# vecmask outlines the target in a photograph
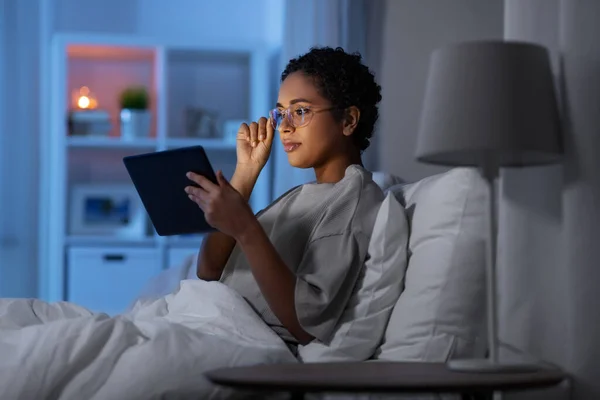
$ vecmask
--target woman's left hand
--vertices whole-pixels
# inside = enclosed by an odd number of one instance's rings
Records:
[[[191,181],[196,183],[199,187],[191,186],[187,186],[185,190],[189,198],[193,201],[203,210],[206,220],[211,226],[225,234],[231,236],[237,240],[249,226],[251,221],[256,218],[248,204],[236,190],[231,185],[223,175],[221,171],[217,171],[217,185],[201,175],[190,172],[186,175]]]

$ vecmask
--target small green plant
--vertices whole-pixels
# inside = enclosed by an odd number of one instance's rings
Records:
[[[149,108],[149,96],[148,92],[146,88],[142,86],[132,86],[127,88],[121,93],[120,98],[120,103],[121,109],[145,110]]]

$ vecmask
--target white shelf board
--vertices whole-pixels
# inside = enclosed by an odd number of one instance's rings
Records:
[[[124,140],[118,137],[71,136],[66,138],[66,142],[69,147],[84,148],[155,148],[157,145],[157,140],[153,138],[144,138]]]
[[[138,239],[132,239],[120,238],[112,236],[85,236],[81,235],[77,236],[72,235],[65,238],[65,244],[75,246],[105,246],[109,245],[113,246],[154,246],[158,243],[155,238],[151,236]]]
[[[166,138],[166,147],[171,149],[191,146],[202,145],[205,149],[222,150],[236,150],[236,143],[235,143],[221,139],[213,139],[191,138]]]
[[[203,237],[198,235],[194,237],[185,237],[173,236],[168,238],[167,243],[169,247],[186,248],[192,248],[199,249],[202,241]]]

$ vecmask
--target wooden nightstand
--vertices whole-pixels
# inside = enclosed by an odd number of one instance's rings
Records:
[[[446,393],[461,394],[464,399],[477,398],[491,398],[495,391],[509,391],[539,389],[558,385],[568,377],[565,373],[557,369],[545,369],[531,373],[467,373],[451,371],[442,363],[392,362],[352,362],[346,363],[283,364],[228,368],[210,371],[205,375],[214,383],[243,390],[278,392],[289,392],[292,399],[302,399],[306,393]]]

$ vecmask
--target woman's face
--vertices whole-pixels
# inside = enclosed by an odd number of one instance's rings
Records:
[[[323,166],[341,152],[346,151],[344,147],[348,138],[343,135],[343,122],[335,119],[332,108],[332,104],[320,95],[311,78],[300,72],[293,72],[283,81],[280,87],[277,105],[277,110],[284,115],[278,127],[279,135],[291,165],[300,168],[318,168]],[[296,124],[290,123],[290,119],[295,120]],[[284,116],[289,112],[290,118]]]

